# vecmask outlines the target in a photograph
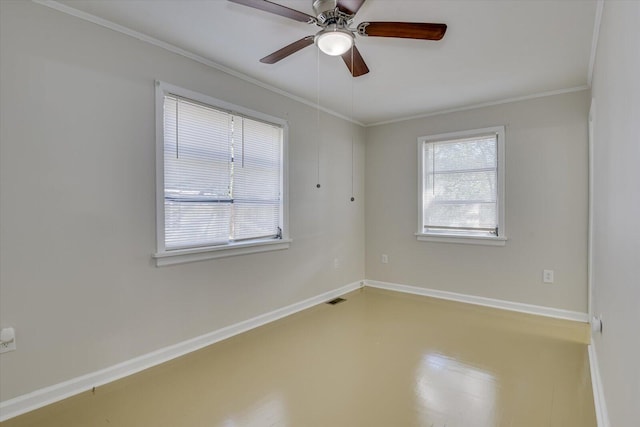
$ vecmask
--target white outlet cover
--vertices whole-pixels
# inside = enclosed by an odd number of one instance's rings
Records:
[[[554,283],[554,271],[552,270],[543,270],[543,282],[546,283]]]

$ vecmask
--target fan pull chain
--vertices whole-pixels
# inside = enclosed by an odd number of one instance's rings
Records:
[[[351,196],[350,201],[353,202],[355,201],[354,192],[354,143],[353,138],[352,136],[351,151]]]
[[[353,202],[355,201],[354,192],[354,135],[353,126],[352,124],[351,129],[351,196],[350,201]],[[354,65],[354,56],[355,44],[351,48],[351,103],[351,118],[353,122],[354,116],[354,79],[353,75]]]
[[[317,53],[317,87],[316,112],[317,130],[316,134],[317,138],[316,143],[317,147],[317,183],[316,188],[321,188],[320,179],[320,141],[321,137],[320,126],[320,56],[319,49],[316,49]]]

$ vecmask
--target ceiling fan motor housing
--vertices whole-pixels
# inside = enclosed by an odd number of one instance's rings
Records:
[[[339,9],[337,0],[313,0],[313,8],[316,15],[318,25],[322,27],[326,27],[329,25],[336,25],[341,28],[346,28],[354,16],[343,12]]]
[[[326,12],[332,11],[337,8],[337,0],[313,0],[313,8],[316,14],[316,15],[320,15]]]

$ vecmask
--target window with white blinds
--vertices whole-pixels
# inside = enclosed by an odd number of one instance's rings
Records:
[[[234,112],[240,108],[200,95],[197,100],[176,92],[189,92],[164,87],[157,102],[161,109],[162,157],[161,161],[162,201],[158,203],[158,222],[164,225],[158,231],[158,256],[162,257],[170,252],[211,248],[217,249],[243,244],[283,240],[283,143],[285,127],[282,122],[274,122]]]
[[[420,172],[420,220],[418,236],[458,237],[471,238],[500,239],[504,237],[503,198],[503,171],[504,127],[492,128],[419,138]]]

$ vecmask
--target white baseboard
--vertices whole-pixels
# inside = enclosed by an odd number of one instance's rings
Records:
[[[602,385],[598,362],[595,346],[592,338],[592,343],[588,347],[589,360],[594,402],[597,422],[597,427],[610,427],[610,424],[604,394],[603,385]]]
[[[319,295],[223,328],[132,359],[110,367],[43,388],[15,398],[0,402],[0,422],[1,422],[91,389],[136,373],[205,347],[228,338],[301,311],[362,287],[364,282],[358,281]]]
[[[436,298],[449,300],[484,306],[530,314],[588,323],[588,314],[579,312],[534,305],[489,298],[444,291],[425,288],[393,283],[383,282],[372,280],[365,280],[365,286]]]
[[[290,305],[223,328],[132,359],[113,366],[34,391],[0,403],[0,422],[42,407],[91,389],[136,373],[205,347],[212,344],[301,311],[331,299],[365,286],[491,307],[532,314],[584,322],[588,322],[588,315],[584,313],[526,304],[412,286],[371,280],[353,282],[342,287]],[[594,374],[595,349],[590,348],[590,360],[592,364],[592,377],[594,384],[594,397],[598,389],[601,406],[596,401],[596,408],[604,408],[604,419],[607,419],[598,373]],[[597,426],[609,427],[608,422]]]

